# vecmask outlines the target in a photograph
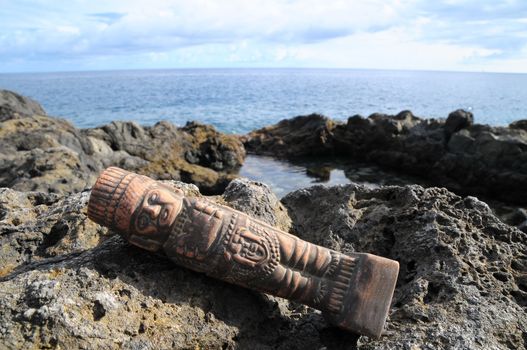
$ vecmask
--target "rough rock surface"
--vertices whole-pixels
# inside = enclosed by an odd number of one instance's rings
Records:
[[[518,120],[510,124],[509,127],[515,129],[520,129],[527,130],[527,119],[521,119],[523,120]]]
[[[282,199],[291,217],[293,230],[305,239],[344,252],[365,251],[400,260],[401,272],[386,333],[379,341],[341,331],[328,325],[320,313],[304,306],[230,285],[178,267],[165,259],[131,246],[85,218],[88,191],[67,196],[1,189],[0,194],[0,242],[2,246],[0,281],[0,343],[3,348],[175,349],[439,349],[525,349],[527,340],[527,259],[526,234],[497,220],[485,204],[471,197],[461,198],[443,189],[424,189],[419,186],[369,188],[353,185],[328,188],[319,186],[294,192]],[[221,203],[233,206],[270,223],[287,226],[282,205],[264,185],[239,179],[230,185],[225,196],[213,198]],[[196,186],[173,182],[166,182],[190,195],[200,195]]]
[[[413,186],[368,189],[354,184],[329,188],[319,186],[293,192],[282,200],[290,212],[294,230],[304,239],[345,252],[362,251],[375,253],[400,261],[401,269],[386,334],[382,339],[376,341],[362,337],[357,344],[358,348],[401,349],[526,349],[527,340],[527,234],[498,221],[486,204],[473,197],[460,198],[444,189]]]
[[[325,117],[313,115],[282,121],[278,124],[254,131],[242,138],[248,152],[286,158],[317,155],[349,157],[357,161],[371,163],[406,174],[423,178],[435,185],[444,186],[460,194],[477,194],[516,204],[527,205],[527,130],[520,121],[508,127],[492,127],[485,125],[473,124],[473,115],[469,112],[459,110],[451,113],[446,120],[420,119],[407,110],[393,116],[376,113],[366,118],[357,115],[349,118],[346,123],[335,122]]]
[[[9,119],[16,118],[21,116],[46,115],[46,113],[40,104],[32,99],[15,93],[11,91],[5,90],[0,90],[0,122],[4,120]]]
[[[3,188],[0,194],[1,211],[0,234],[3,252],[3,266],[9,266],[0,276],[0,344],[7,349],[29,348],[148,349],[227,349],[252,347],[292,349],[309,347],[313,344],[321,344],[321,331],[326,337],[341,332],[327,325],[320,314],[297,304],[293,304],[215,280],[176,266],[168,260],[130,246],[117,236],[108,235],[106,230],[88,220],[85,215],[89,192],[63,197],[55,194],[25,193]],[[276,213],[284,209],[273,194],[265,190],[266,197],[260,199],[267,203],[276,203],[277,207],[252,208],[245,211],[263,220],[280,223]],[[253,202],[257,198],[247,198],[248,194],[262,193],[262,185],[245,182],[238,193],[231,187],[230,194],[239,204],[246,199]],[[169,182],[173,187],[182,188],[187,195],[200,195],[195,186]],[[323,343],[331,345],[339,339],[327,338]],[[217,200],[224,204],[230,201],[219,196]],[[350,335],[343,333],[340,338],[347,339]]]
[[[267,185],[263,183],[251,181],[245,178],[238,178],[230,182],[222,196],[232,208],[245,212],[249,211],[253,216],[287,232],[291,229],[291,221],[285,208]]]
[[[444,127],[447,134],[449,136],[462,129],[468,128],[470,126],[474,124],[474,118],[472,113],[461,109],[450,113],[447,119],[446,119]]]
[[[249,151],[259,154],[282,157],[296,157],[332,154],[334,146],[332,142],[333,138],[332,132],[338,123],[335,122],[324,116],[317,114],[312,114],[307,116],[301,116],[290,119],[285,119],[274,125],[268,126],[250,133],[246,136],[242,136],[242,140]]]
[[[0,109],[0,171],[0,187],[9,187],[23,191],[40,191],[58,193],[78,192],[92,185],[101,170],[111,165],[119,166],[128,170],[141,172],[155,178],[180,180],[197,184],[204,193],[220,193],[234,177],[233,173],[243,162],[245,155],[244,147],[236,137],[219,133],[213,127],[193,122],[180,129],[169,122],[163,121],[151,126],[141,126],[133,122],[114,122],[100,127],[87,129],[78,129],[65,120],[31,113],[38,110],[20,96],[11,93],[7,95],[12,99],[23,100],[25,104],[5,104],[6,108]],[[19,108],[16,114],[1,114],[9,108]]]

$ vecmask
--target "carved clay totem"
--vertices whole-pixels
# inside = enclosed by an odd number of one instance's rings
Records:
[[[89,218],[116,231],[131,243],[150,251],[164,254],[178,264],[213,277],[259,291],[301,302],[322,311],[328,321],[342,328],[366,335],[379,337],[387,316],[399,269],[398,262],[369,254],[355,253],[348,255],[309,243],[231,208],[219,205],[202,198],[186,198],[181,191],[172,189],[147,177],[111,166],[101,174],[92,190],[88,206]]]

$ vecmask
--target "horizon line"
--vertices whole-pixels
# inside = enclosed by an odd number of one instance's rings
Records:
[[[455,73],[498,74],[527,74],[527,72],[507,72],[497,71],[475,70],[453,70],[431,69],[420,69],[376,68],[336,67],[289,67],[285,66],[281,67],[230,67],[189,67],[155,68],[145,68],[101,69],[73,70],[52,70],[46,71],[42,70],[30,71],[0,72],[0,75],[23,74],[47,74],[54,73],[58,74],[65,73],[87,73],[110,72],[144,71],[156,71],[179,70],[264,70],[337,70],[388,71],[415,72]]]

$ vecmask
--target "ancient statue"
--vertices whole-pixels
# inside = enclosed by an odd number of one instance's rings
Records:
[[[322,311],[329,322],[342,328],[370,336],[379,337],[387,316],[399,269],[396,261],[365,253],[355,253],[347,255],[307,242],[231,208],[213,203],[203,198],[185,197],[180,190],[175,190],[147,177],[111,166],[101,174],[92,190],[88,206],[88,215],[90,219],[119,233],[130,243],[150,251],[163,254],[180,265],[216,278],[259,291],[300,302]]]

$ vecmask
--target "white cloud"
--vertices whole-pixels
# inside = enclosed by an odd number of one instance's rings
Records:
[[[64,34],[78,34],[91,45],[85,48],[88,54],[90,49],[96,52],[100,49],[123,50],[141,50],[145,45],[168,49],[181,46],[246,39],[279,42],[309,42],[347,35],[356,31],[367,30],[389,25],[398,19],[396,8],[401,7],[396,0],[390,5],[375,1],[333,1],[323,2],[311,0],[299,1],[226,1],[198,0],[190,2],[177,0],[171,1],[152,0],[147,2],[143,1],[117,1],[110,7],[99,4],[90,9],[85,2],[77,2],[77,8],[70,11],[71,6],[66,6],[57,13],[50,11],[44,6],[40,15],[56,25],[50,27],[48,23],[36,21],[32,18],[20,18],[21,21],[32,24],[26,28],[20,27],[11,31],[12,35],[30,30],[32,39],[24,43],[29,46],[48,37],[56,40],[47,40],[48,51],[54,50],[58,53],[68,53],[67,47],[61,39]],[[13,6],[10,13],[15,17],[3,25],[8,29],[18,26],[9,24],[17,21],[17,15],[27,9]]]
[[[48,62],[47,68],[55,62],[56,69],[70,69],[65,64],[69,62],[73,68],[92,67],[92,62],[107,62],[109,69],[118,68],[128,63],[134,68],[204,66],[302,66],[469,70],[493,70],[516,69],[527,72],[527,66],[521,67],[519,62],[525,62],[527,6],[518,1],[450,1],[390,0],[386,1],[308,0],[227,0],[223,1],[203,0],[188,1],[178,0],[120,0],[108,2],[83,0],[41,1],[4,2],[0,1],[0,58],[8,69],[24,70],[23,62]]]

